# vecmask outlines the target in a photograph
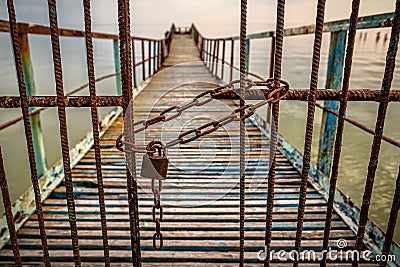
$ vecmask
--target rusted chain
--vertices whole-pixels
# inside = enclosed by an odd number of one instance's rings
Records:
[[[308,181],[311,156],[311,150],[313,134],[313,129],[315,113],[316,95],[318,80],[320,60],[320,55],[324,20],[325,10],[325,4],[326,0],[318,0],[317,7],[316,26],[314,42],[312,68],[310,86],[310,98],[308,102],[308,106],[305,138],[303,158],[303,165],[301,177],[298,212],[295,246],[295,249],[299,254],[301,245],[303,228],[306,199]],[[294,262],[293,266],[297,267],[299,263],[298,257]]]
[[[95,100],[96,96],[95,74],[94,69],[93,47],[91,23],[91,9],[90,0],[83,0],[86,42],[87,61],[87,65],[89,84],[89,89],[91,101],[91,109],[92,125],[94,145],[95,157],[97,184],[99,200],[99,205],[101,221],[101,226],[103,245],[104,260],[105,266],[110,266],[110,258],[107,229],[106,208],[105,209],[104,191],[101,158],[100,142],[99,131],[99,127],[98,112]]]
[[[369,209],[378,161],[380,149],[384,126],[388,104],[389,95],[392,83],[399,40],[400,26],[400,1],[397,0],[394,16],[389,46],[387,53],[385,70],[382,85],[382,97],[379,105],[377,118],[375,128],[375,133],[372,145],[365,186],[359,220],[358,230],[357,232],[355,248],[359,251],[362,249],[366,224],[368,220],[368,215]],[[356,258],[353,262],[353,267],[359,266]]]
[[[335,138],[335,145],[330,182],[329,193],[324,231],[323,250],[327,250],[329,245],[329,241],[335,194],[338,175],[344,128],[344,124],[346,119],[347,101],[349,86],[352,63],[356,33],[357,23],[360,4],[360,0],[353,0],[352,3],[352,13],[351,13],[346,54],[344,72],[344,76],[342,84],[342,99],[340,103],[339,113],[337,114],[338,118],[337,132]],[[327,258],[325,253],[321,263],[321,267],[325,267]]]
[[[136,128],[133,132],[134,134],[145,130],[150,126],[160,122],[166,122],[181,116],[184,111],[194,106],[201,106],[206,104],[214,100],[211,96],[212,94],[220,92],[224,89],[228,88],[229,90],[233,90],[233,86],[240,81],[233,81],[226,85],[220,86],[215,89],[205,91],[195,96],[191,101],[184,103],[179,106],[173,106],[166,109],[160,112],[159,116],[154,117],[146,120],[141,120],[133,123],[133,127],[142,125],[140,128]],[[206,98],[207,94],[211,97]],[[172,115],[166,116],[171,113]]]
[[[7,0],[7,4],[10,26],[10,30],[13,48],[16,71],[17,75],[19,92],[20,96],[22,113],[23,117],[25,135],[27,146],[30,168],[32,185],[34,193],[35,202],[39,229],[43,253],[43,262],[45,266],[51,266],[48,248],[47,237],[45,227],[40,188],[39,183],[34,149],[32,135],[32,131],[29,117],[28,104],[28,100],[24,78],[22,63],[20,42],[19,41],[15,10],[13,0]]]
[[[56,86],[56,90],[59,122],[60,131],[62,156],[64,168],[64,176],[66,192],[67,204],[71,235],[73,252],[74,262],[76,266],[80,266],[81,263],[78,234],[77,230],[75,206],[73,188],[71,167],[70,163],[69,146],[67,125],[66,116],[66,109],[64,99],[63,75],[61,62],[61,58],[59,34],[58,22],[57,15],[56,0],[48,0],[48,11],[50,24],[51,40],[53,58],[54,74]]]
[[[2,152],[0,146],[0,184],[3,202],[5,213],[10,237],[11,245],[14,257],[14,261],[16,266],[22,266],[21,258],[18,243],[17,235],[16,231],[15,226],[14,216],[12,212],[12,205],[8,187],[4,165],[3,160]]]
[[[161,232],[161,223],[163,216],[163,209],[160,198],[160,194],[162,186],[162,180],[158,180],[158,188],[155,188],[155,182],[153,178],[152,181],[152,190],[154,197],[154,203],[152,211],[153,222],[156,224],[155,228],[155,232],[153,236],[153,245],[154,249],[159,250],[161,250],[163,246],[163,235]],[[158,217],[157,214],[157,209],[158,211]]]
[[[281,86],[277,87],[273,78],[266,80],[264,85],[274,89],[269,94],[266,99],[255,104],[247,104],[240,107],[231,112],[231,114],[203,125],[197,128],[191,129],[180,134],[176,139],[166,143],[166,148],[179,144],[183,144],[191,142],[201,137],[209,134],[217,130],[223,126],[234,121],[242,121],[254,114],[257,109],[269,103],[276,103],[285,97],[290,90],[288,82],[280,79]],[[170,120],[164,115],[174,110],[179,110],[179,107],[185,107],[185,110],[193,106],[189,103],[197,103],[195,100],[198,100],[207,95],[213,96],[215,94],[223,93],[225,87],[225,91],[230,91],[234,90],[234,84],[236,84],[240,81],[234,81],[226,85],[217,87],[216,89],[206,91],[194,97],[191,102],[189,102],[180,106],[174,106],[166,109],[159,114],[161,115],[145,120],[139,121],[134,124],[140,124],[145,125],[147,121],[149,125],[167,121]],[[155,152],[142,147],[140,147],[131,142],[121,139],[125,138],[122,133],[116,140],[116,148],[123,152],[146,153],[150,153]],[[245,89],[247,90],[256,84],[249,79],[245,79]],[[135,133],[136,133],[146,130],[144,126],[133,131]],[[198,102],[202,105],[208,103],[211,98]],[[171,115],[170,117],[176,118],[176,115]],[[129,146],[128,150],[126,146]]]

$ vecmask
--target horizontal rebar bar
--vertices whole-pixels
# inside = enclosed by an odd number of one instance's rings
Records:
[[[381,90],[363,89],[349,90],[348,101],[369,101],[380,102],[381,96]],[[29,107],[57,107],[57,101],[56,96],[28,96],[28,103]],[[124,98],[121,96],[97,96],[95,102],[98,107],[103,107],[122,106],[124,102]],[[90,107],[90,96],[71,96],[64,99],[66,107]],[[269,94],[274,90],[271,89],[258,89],[254,90],[247,90],[243,97],[247,100],[260,100],[267,99]],[[341,98],[341,92],[333,89],[319,89],[316,96],[317,100],[334,100],[339,101]],[[16,96],[0,96],[0,108],[19,108],[21,105],[20,97]],[[294,100],[307,101],[309,96],[309,90],[303,89],[294,89],[289,91],[288,95],[281,100]],[[222,92],[212,97],[216,99],[240,99],[239,94],[234,91],[225,93]],[[389,98],[389,102],[400,102],[400,90],[391,90]]]

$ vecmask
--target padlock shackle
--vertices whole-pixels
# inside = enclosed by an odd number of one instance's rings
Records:
[[[160,157],[167,157],[167,149],[165,143],[160,140],[159,140],[156,139],[149,142],[146,147],[147,153],[152,156],[155,152],[156,150],[157,150]],[[161,154],[161,150],[162,151],[164,155]],[[154,151],[154,152],[150,152],[150,151]]]

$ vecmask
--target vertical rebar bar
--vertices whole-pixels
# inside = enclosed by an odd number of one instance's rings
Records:
[[[124,127],[124,137],[129,143],[134,144],[135,142],[135,137],[133,133],[134,129],[134,110],[133,103],[130,103],[132,99],[132,75],[131,49],[130,18],[130,7],[129,0],[118,0],[118,13],[119,35],[121,45],[120,50],[122,69],[123,94],[125,102],[123,107],[124,111],[125,124]],[[130,225],[131,244],[132,256],[132,266],[141,266],[140,238],[139,223],[138,200],[136,176],[136,154],[127,152],[129,153],[125,153],[126,159],[127,188],[128,196],[129,217]],[[128,161],[132,166],[131,173],[128,167]],[[127,145],[127,151],[131,149],[131,145]],[[141,53],[144,57],[144,48]],[[145,65],[143,61],[143,66]]]
[[[397,221],[398,214],[400,207],[400,167],[399,165],[398,178],[397,176],[395,191],[392,204],[391,210],[387,227],[387,231],[386,231],[384,244],[382,250],[382,255],[384,259],[380,263],[380,267],[384,267],[387,265],[389,253],[390,253],[392,242]]]
[[[265,244],[265,255],[264,266],[270,266],[270,257],[272,233],[273,210],[274,200],[275,177],[276,165],[276,151],[278,130],[279,124],[278,125],[279,115],[279,102],[272,104],[273,120],[271,124],[269,165],[268,182],[268,193],[267,198],[266,219]],[[273,75],[275,86],[279,87],[280,83],[282,66],[283,42],[285,15],[285,0],[278,0],[277,5],[277,15],[275,36],[276,35],[274,48],[275,46]]]
[[[386,63],[383,81],[382,84],[381,96],[378,110],[378,114],[376,122],[375,131],[371,152],[368,168],[368,170],[361,209],[355,247],[359,252],[362,248],[366,224],[368,220],[368,214],[373,187],[378,161],[384,126],[388,104],[389,97],[394,71],[399,39],[400,25],[400,0],[396,0],[396,7],[393,20],[390,41],[386,59]],[[353,261],[353,267],[359,266],[357,260]]]
[[[240,121],[240,266],[244,266],[245,233],[245,178],[245,165],[246,156],[245,123],[245,119]],[[240,31],[240,97],[241,95],[240,103],[240,107],[243,107],[245,104],[244,98],[246,83],[246,65],[247,57],[246,48],[247,26],[247,0],[241,0],[241,8]],[[240,112],[240,117],[244,116],[244,112],[242,109]]]
[[[51,266],[48,248],[47,239],[45,228],[44,217],[42,209],[42,203],[37,171],[36,166],[36,162],[32,136],[31,126],[29,118],[28,101],[22,66],[21,50],[18,35],[18,27],[17,25],[14,4],[13,0],[7,0],[7,5],[9,17],[10,31],[12,41],[15,65],[18,82],[19,93],[21,98],[21,107],[23,118],[24,128],[29,160],[31,175],[31,179],[34,193],[36,209],[43,254],[43,261],[46,266]]]
[[[0,147],[0,184],[5,212],[9,233],[10,237],[11,245],[14,257],[14,261],[16,266],[22,266],[21,258],[19,249],[17,236],[15,226],[14,217],[12,211],[12,207],[10,195],[9,193],[5,170],[4,166],[1,145]]]
[[[97,180],[97,184],[99,200],[99,205],[101,221],[101,228],[103,244],[104,262],[106,266],[110,266],[110,258],[107,229],[107,222],[104,195],[103,177],[102,173],[99,128],[98,109],[97,111],[96,100],[97,95],[96,93],[95,74],[94,67],[93,44],[92,36],[91,5],[90,0],[83,0],[84,13],[86,46],[87,66],[89,85],[90,101],[92,122],[92,126],[94,145]]]
[[[328,249],[331,226],[332,217],[334,200],[336,189],[341,151],[343,134],[344,129],[345,117],[347,106],[347,97],[349,88],[350,78],[356,33],[360,0],[352,0],[352,12],[350,17],[350,21],[348,38],[348,42],[345,61],[344,75],[342,87],[342,96],[340,104],[339,117],[335,142],[335,146],[333,162],[330,183],[329,194],[327,206],[327,213],[325,223],[323,245],[323,251]],[[326,266],[326,254],[324,254],[323,259],[321,263],[321,267]]]
[[[299,254],[301,245],[305,208],[307,189],[310,165],[311,151],[313,132],[313,127],[315,111],[316,94],[318,83],[318,79],[320,60],[320,54],[322,39],[326,0],[318,0],[317,7],[316,26],[313,51],[312,67],[310,85],[310,95],[308,105],[305,140],[304,145],[303,166],[300,187],[297,226],[295,245],[295,249]],[[293,266],[298,266],[298,258],[294,262]]]
[[[68,132],[67,128],[65,98],[64,92],[63,77],[61,58],[59,34],[58,22],[57,15],[56,0],[48,0],[48,7],[50,26],[52,50],[53,57],[54,73],[56,85],[57,103],[60,132],[64,170],[64,177],[65,183],[68,212],[71,234],[74,261],[76,266],[80,266],[81,262],[79,246],[76,220],[75,203],[73,190],[72,175],[70,161],[69,149]]]

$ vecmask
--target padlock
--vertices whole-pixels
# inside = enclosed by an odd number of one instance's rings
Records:
[[[168,166],[169,161],[167,157],[167,150],[165,146],[161,141],[157,140],[153,140],[146,147],[147,151],[158,151],[158,156],[153,152],[149,152],[143,156],[142,166],[141,171],[141,176],[145,178],[156,180],[165,180],[167,176]]]

